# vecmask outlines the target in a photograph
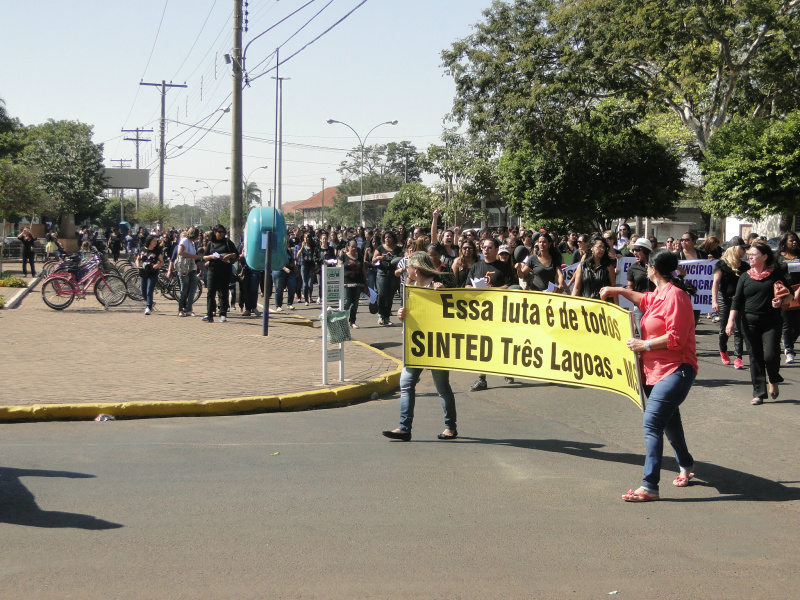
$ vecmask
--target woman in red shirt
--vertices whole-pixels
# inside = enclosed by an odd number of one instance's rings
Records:
[[[629,338],[626,345],[635,352],[641,353],[646,380],[644,388],[647,395],[643,424],[646,453],[642,485],[636,490],[630,490],[621,497],[627,502],[645,502],[659,499],[659,486],[664,433],[672,446],[681,472],[672,484],[684,488],[695,474],[691,472],[694,462],[685,440],[679,407],[688,395],[698,370],[692,303],[683,282],[671,275],[678,267],[678,257],[664,249],[653,251],[647,266],[648,277],[656,286],[656,291],[644,293],[618,287],[603,287],[600,292],[601,299],[622,295],[639,307],[643,314],[641,321],[641,339]]]

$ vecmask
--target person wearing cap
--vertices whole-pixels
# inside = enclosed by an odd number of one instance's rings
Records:
[[[719,315],[720,320],[719,341],[719,349],[721,360],[724,365],[729,365],[731,361],[727,347],[729,335],[726,331],[733,299],[739,279],[749,268],[749,264],[743,260],[745,256],[745,250],[749,248],[742,238],[737,236],[733,238],[715,266],[712,287],[712,310]],[[741,316],[735,320],[733,333],[734,343],[734,369],[743,370],[743,342]]]
[[[400,422],[396,429],[383,431],[382,434],[387,438],[404,441],[411,441],[415,404],[415,389],[424,368],[404,367],[400,377],[400,397],[401,401]],[[431,369],[431,374],[444,411],[445,430],[436,437],[441,440],[453,440],[459,435],[456,426],[456,407],[455,398],[449,380],[450,372],[446,370]],[[439,280],[440,275],[430,258],[425,252],[417,251],[408,258],[406,285],[438,289],[444,286]],[[401,307],[397,312],[397,317],[403,321],[408,314],[406,307]]]
[[[637,261],[629,267],[627,275],[627,289],[643,294],[647,292],[651,292],[655,290],[655,285],[648,276],[648,265],[650,253],[652,252],[652,245],[648,239],[641,237],[631,244],[630,249]],[[638,306],[634,306],[633,313],[637,332],[640,332],[640,324],[643,313]]]
[[[548,233],[537,233],[534,237],[534,243],[535,253],[531,253],[521,262],[515,265],[519,278],[526,282],[528,290],[547,291],[550,283],[554,285],[560,290],[566,290],[563,272],[561,268],[562,262],[561,254]]]
[[[795,232],[790,231],[783,235],[779,242],[776,262],[783,272],[784,276],[788,278],[791,285],[800,284],[800,240]],[[800,311],[782,311],[783,326],[782,333],[786,364],[791,364],[795,362],[795,349],[794,345],[800,332]]]

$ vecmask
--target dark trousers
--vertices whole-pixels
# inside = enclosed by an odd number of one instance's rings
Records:
[[[753,389],[753,398],[767,399],[767,378],[772,385],[782,383],[783,379],[779,373],[780,365],[780,345],[782,322],[778,315],[761,316],[745,313],[742,323],[743,327],[743,333],[748,342],[750,357],[750,372]]]
[[[782,329],[783,344],[787,354],[794,354],[795,352],[794,344],[800,334],[800,310],[793,311],[781,311],[783,324]]]
[[[261,278],[264,272],[258,271],[254,271],[248,267],[243,270],[244,275],[243,279],[239,283],[239,289],[240,293],[239,300],[239,306],[247,310],[252,311],[257,309],[257,303],[259,288],[261,284]]]
[[[718,295],[719,315],[720,319],[719,323],[720,327],[719,336],[719,348],[720,352],[727,352],[727,346],[729,338],[726,332],[726,329],[731,309],[731,298],[719,291]],[[741,312],[734,321],[734,356],[738,358],[742,358],[743,352],[743,338],[742,333]]]
[[[345,295],[344,310],[350,310],[349,321],[353,325],[356,321],[356,317],[360,298],[363,288],[362,286],[358,286],[354,287],[345,287]]]
[[[226,264],[222,271],[215,272],[210,269],[207,272],[207,315],[212,318],[217,308],[217,296],[219,296],[219,316],[226,316],[229,308],[229,285],[231,276],[230,267]]]
[[[379,311],[380,317],[385,320],[389,320],[391,316],[393,300],[395,295],[400,288],[400,279],[392,273],[386,273],[379,271],[377,277],[377,288]]]
[[[24,254],[23,252],[22,258],[22,262],[23,276],[27,276],[27,265],[29,262],[31,271],[31,277],[36,275],[34,264],[34,254]]]

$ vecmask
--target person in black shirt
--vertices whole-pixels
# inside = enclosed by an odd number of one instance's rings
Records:
[[[630,249],[637,261],[629,267],[627,275],[627,283],[628,289],[641,293],[644,293],[655,290],[655,285],[649,278],[647,274],[649,256],[652,250],[652,246],[648,239],[641,237],[630,245]],[[640,324],[643,313],[637,306],[634,306],[633,312],[637,332],[640,332]]]
[[[779,243],[776,262],[792,285],[800,284],[800,239],[795,232],[791,231],[783,235]],[[783,325],[783,342],[787,365],[795,362],[795,342],[800,334],[800,311],[782,311]]]
[[[35,278],[36,274],[34,264],[34,244],[37,238],[32,235],[30,228],[25,227],[22,232],[18,235],[18,239],[22,242],[22,259],[23,277],[27,277],[27,265],[30,264],[31,272],[31,276]]]
[[[515,283],[515,273],[510,263],[499,260],[498,255],[500,245],[497,239],[489,238],[481,241],[481,248],[483,252],[483,260],[476,263],[470,268],[465,285],[466,288],[474,288],[479,281],[483,281],[486,287],[507,289],[509,285]],[[488,388],[485,374],[479,374],[478,378],[471,387],[469,391],[482,391]],[[513,383],[513,379],[506,377],[506,383]]]
[[[748,247],[739,236],[733,238],[732,244],[723,254],[719,262],[715,265],[712,289],[712,309],[720,316],[719,349],[723,365],[729,365],[731,361],[727,351],[727,344],[729,337],[726,331],[732,301],[741,275],[749,269],[749,265],[742,260]],[[739,370],[743,369],[743,348],[741,314],[734,323],[734,369]]]
[[[788,281],[779,268],[775,268],[773,250],[764,242],[756,242],[746,251],[750,269],[739,278],[726,329],[728,336],[732,335],[736,318],[742,314],[742,329],[749,346],[750,356],[750,373],[753,386],[753,397],[751,404],[760,406],[767,397],[768,393],[773,400],[779,397],[778,385],[783,382],[780,372],[780,341],[782,325],[780,306],[783,300],[774,296],[774,286],[777,281],[788,287]],[[800,300],[800,288],[795,295],[795,300]]]
[[[229,305],[229,286],[233,273],[231,264],[239,258],[236,249],[232,241],[226,238],[226,228],[219,223],[213,230],[212,238],[206,249],[203,259],[207,270],[207,315],[202,318],[204,322],[212,323],[215,312],[217,308],[216,297],[219,296],[219,312],[220,322],[226,322]]]

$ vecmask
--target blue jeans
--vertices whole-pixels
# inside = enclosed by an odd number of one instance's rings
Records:
[[[196,272],[193,268],[185,275],[178,274],[178,278],[180,287],[179,306],[179,310],[188,313],[193,312],[193,306],[194,296],[197,286],[198,277]]]
[[[689,452],[685,439],[679,408],[687,396],[696,377],[696,373],[691,365],[684,363],[674,372],[652,386],[644,386],[648,396],[643,419],[643,425],[646,454],[642,487],[649,492],[658,494],[663,451],[663,436],[666,436],[671,445],[680,469],[690,471],[694,463],[693,457]]]
[[[400,378],[401,415],[399,429],[411,432],[415,405],[415,389],[423,369],[406,367],[402,372]],[[440,397],[445,417],[445,426],[452,431],[456,431],[456,407],[454,395],[449,382],[450,371],[431,369],[431,373],[436,390]]]
[[[273,271],[272,273],[276,307],[282,307],[284,290],[288,290],[288,302],[289,306],[293,306],[296,277],[294,270],[287,274],[283,269],[278,271]]]
[[[157,271],[146,277],[140,277],[140,290],[142,295],[146,302],[146,308],[153,309],[153,303],[154,293],[158,276],[158,272]]]
[[[301,266],[302,290],[305,303],[313,300],[313,285],[315,274],[315,265],[313,264],[302,264]]]

